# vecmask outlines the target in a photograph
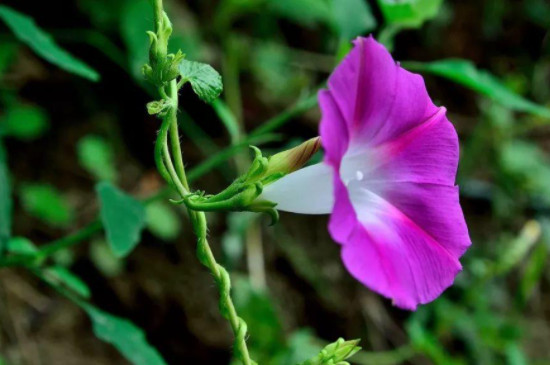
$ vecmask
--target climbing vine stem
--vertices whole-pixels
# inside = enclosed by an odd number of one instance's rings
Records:
[[[175,188],[182,199],[189,194],[190,190],[186,175],[180,143],[180,139],[177,119],[178,105],[178,91],[186,82],[176,78],[165,83],[159,87],[159,93],[168,109],[162,116],[162,122],[155,146],[155,159],[159,172],[166,181]],[[213,276],[220,294],[219,307],[222,316],[229,321],[235,337],[234,350],[235,357],[239,359],[244,365],[257,365],[250,357],[246,342],[247,326],[244,320],[238,316],[231,297],[231,283],[229,274],[224,267],[217,263],[207,239],[207,220],[204,212],[188,210],[193,228],[198,240],[197,247],[197,256],[201,264],[208,268]],[[162,0],[153,0],[155,15],[155,31],[159,42],[166,35],[167,19],[163,10]],[[163,67],[169,56],[165,53],[165,45],[160,45],[161,52],[152,52],[153,57],[165,57],[165,59],[150,59],[152,67]]]

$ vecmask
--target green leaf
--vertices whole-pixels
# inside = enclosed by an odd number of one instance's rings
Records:
[[[31,255],[35,254],[38,250],[36,246],[28,239],[23,237],[12,237],[8,242],[7,247],[7,251],[12,254]]]
[[[11,235],[12,215],[12,202],[11,185],[7,161],[7,155],[3,145],[2,139],[0,137],[0,255],[1,257],[5,246],[8,244],[8,240]]]
[[[28,213],[52,225],[57,226],[64,227],[71,223],[74,216],[74,212],[65,197],[58,192],[54,187],[46,184],[24,184],[20,190],[20,196],[23,206]]]
[[[164,240],[170,241],[176,239],[179,235],[181,231],[181,225],[180,220],[171,206],[162,202],[152,202],[146,206],[146,220],[148,229],[156,236]]]
[[[546,118],[550,118],[550,109],[539,105],[524,98],[505,87],[495,76],[485,71],[477,69],[472,62],[460,59],[447,59],[429,63],[413,62],[403,62],[402,66],[412,71],[429,73],[449,79],[488,97],[500,103],[513,110],[531,113]]]
[[[376,19],[373,15],[368,2],[361,0],[332,0],[333,9],[332,14],[334,19],[334,23],[338,30],[341,38],[346,40],[350,40],[358,36],[371,31],[375,29],[377,25]]]
[[[42,109],[37,107],[24,105],[15,105],[8,109],[5,114],[0,120],[0,134],[6,136],[18,138],[24,140],[31,140],[41,136],[49,127],[48,117]]]
[[[419,28],[424,22],[433,18],[437,15],[443,0],[402,0],[398,1],[394,0],[378,0],[378,3],[385,19],[388,24],[409,28]]]
[[[130,362],[135,365],[166,365],[166,363],[156,349],[149,344],[143,331],[128,320],[120,318],[100,310],[86,303],[80,304],[87,313],[92,321],[94,334],[100,339],[111,344]]]
[[[111,248],[117,257],[123,257],[129,254],[136,246],[139,243],[141,232],[145,226],[145,209],[142,203],[130,196],[124,193],[109,183],[103,182],[96,185],[96,190],[99,196],[100,204],[101,208],[100,215],[107,234],[107,238]]]
[[[79,295],[84,298],[89,299],[91,295],[90,289],[84,281],[70,271],[64,267],[60,266],[55,266],[45,269],[45,273],[51,277],[55,282],[62,284],[72,290]]]
[[[184,80],[190,82],[195,93],[205,102],[210,103],[214,101],[221,93],[223,89],[222,79],[219,73],[213,68],[210,65],[198,62],[183,60],[180,65],[180,72]]]
[[[98,73],[83,62],[59,47],[49,35],[36,25],[33,19],[4,5],[0,5],[0,17],[12,31],[16,37],[30,47],[39,55],[53,64],[63,69],[93,81],[98,81],[100,77]]]
[[[114,161],[114,153],[111,147],[103,137],[92,135],[88,135],[79,140],[77,146],[77,153],[80,165],[98,180],[115,181],[117,176],[117,172]]]

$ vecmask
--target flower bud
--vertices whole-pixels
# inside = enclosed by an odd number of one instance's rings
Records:
[[[341,338],[335,342],[328,345],[315,357],[303,363],[302,365],[316,365],[349,364],[345,361],[359,351],[361,348],[357,346],[360,340],[354,340],[346,341]]]
[[[321,145],[320,137],[316,137],[306,141],[298,146],[293,148],[276,154],[270,157],[267,169],[263,176],[268,176],[276,174],[287,174],[297,170],[304,166],[319,149]]]

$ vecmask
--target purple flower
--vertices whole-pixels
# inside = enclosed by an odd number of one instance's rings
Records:
[[[325,161],[289,174],[265,188],[263,198],[278,203],[277,209],[306,214],[330,214],[329,231],[334,240],[342,245],[341,255],[344,265],[355,278],[371,289],[393,300],[394,304],[402,308],[414,310],[418,305],[432,301],[451,285],[461,268],[459,259],[471,243],[459,201],[459,194],[455,179],[459,155],[458,138],[455,129],[446,117],[446,109],[433,104],[426,90],[422,77],[402,69],[382,45],[370,37],[355,40],[353,49],[329,78],[328,89],[318,93],[322,114],[320,132],[325,154]]]

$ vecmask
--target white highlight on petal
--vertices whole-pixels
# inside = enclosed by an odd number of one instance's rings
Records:
[[[357,170],[356,173],[356,180],[360,181],[363,180],[364,176],[363,172],[359,170]]]
[[[277,203],[276,209],[295,213],[306,214],[331,214],[334,202],[333,179],[333,172],[331,167],[323,163],[319,163],[301,169],[287,175],[273,183],[266,186],[262,194],[258,199],[265,199]]]

